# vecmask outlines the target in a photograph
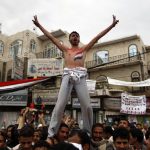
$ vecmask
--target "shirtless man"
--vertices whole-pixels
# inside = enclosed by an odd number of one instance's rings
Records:
[[[87,70],[84,66],[85,57],[88,50],[90,50],[95,43],[102,37],[112,29],[119,21],[118,19],[117,21],[115,16],[113,16],[113,21],[110,26],[109,26],[95,37],[87,44],[81,47],[79,47],[80,39],[80,35],[75,31],[72,32],[69,36],[69,41],[71,45],[71,47],[69,47],[65,45],[60,43],[60,41],[56,38],[42,26],[39,22],[36,15],[35,17],[34,15],[34,20],[32,20],[35,25],[60,49],[63,52],[64,56],[65,65],[63,77],[59,93],[57,102],[53,111],[51,120],[49,125],[48,136],[48,137],[52,137],[55,133],[56,134],[59,128],[65,107],[66,105],[72,89],[74,87],[76,91],[79,100],[81,104],[82,117],[83,121],[83,128],[87,130],[89,132],[91,132],[91,129],[93,121],[93,113],[92,108],[90,104],[90,99],[86,83]]]

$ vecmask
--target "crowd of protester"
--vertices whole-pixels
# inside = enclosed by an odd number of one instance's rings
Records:
[[[38,125],[35,126],[34,119],[31,114],[31,109],[27,107],[22,110],[19,116],[16,124],[10,125],[5,129],[4,128],[0,130],[0,150],[150,150],[150,127],[146,124],[136,123],[132,124],[126,119],[122,117],[118,123],[111,126],[107,125],[104,123],[94,123],[90,133],[80,128],[78,124],[75,119],[71,118],[71,116],[67,115],[62,118],[62,122],[60,126],[57,134],[52,137],[48,138],[48,127],[45,122],[44,113],[38,113]]]

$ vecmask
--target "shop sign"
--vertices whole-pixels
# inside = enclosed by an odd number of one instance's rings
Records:
[[[90,98],[90,102],[92,107],[95,108],[100,108],[100,98]],[[81,106],[80,107],[80,103],[78,99],[79,98],[72,98],[72,107],[75,108],[80,108]]]
[[[28,95],[28,91],[26,90],[20,90],[16,92],[7,93],[3,94],[0,94],[0,105],[3,106],[26,106],[27,104]]]
[[[63,71],[63,63],[62,59],[58,59],[52,58],[50,59],[29,59],[28,64],[28,76],[32,76],[32,77],[36,76],[40,77],[45,76],[49,76],[47,77],[51,76],[62,75]]]
[[[104,104],[104,109],[109,110],[120,110],[121,106],[121,99],[119,98],[104,98],[104,102],[103,100]]]
[[[36,105],[40,104],[49,105],[55,105],[57,101],[59,91],[58,89],[55,89],[51,90],[36,90],[32,92],[32,94],[33,100]],[[68,104],[71,104],[71,101],[69,97],[68,102]]]

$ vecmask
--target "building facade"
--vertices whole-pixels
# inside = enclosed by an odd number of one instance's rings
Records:
[[[91,104],[93,108],[94,116],[94,122],[103,122],[112,123],[119,120],[120,116],[128,116],[129,119],[133,120],[133,118],[142,121],[149,121],[148,117],[150,98],[149,91],[149,87],[129,87],[110,85],[107,80],[107,77],[120,80],[133,82],[140,81],[144,80],[149,78],[150,74],[150,46],[145,46],[140,37],[136,35],[126,37],[106,42],[100,43],[96,43],[92,49],[87,53],[85,65],[88,69],[88,78],[92,80],[96,80],[96,87],[95,91],[90,93],[91,99]],[[5,35],[1,33],[0,36],[0,81],[4,82],[5,81],[13,80],[17,79],[30,78],[27,73],[28,67],[28,61],[31,59],[49,59],[54,58],[63,60],[63,55],[59,49],[55,45],[49,41],[47,37],[43,35],[39,36],[35,33],[29,30],[26,30],[10,36]],[[50,77],[48,82],[37,85],[30,88],[23,92],[21,96],[23,96],[22,103],[16,100],[21,95],[12,93],[10,94],[14,96],[14,100],[10,100],[9,102],[5,103],[10,95],[6,92],[5,97],[2,94],[0,109],[1,107],[0,117],[2,120],[6,120],[10,123],[15,121],[16,113],[19,113],[19,110],[27,105],[33,101],[39,107],[43,101],[45,105],[45,109],[49,111],[48,117],[47,115],[47,120],[50,120],[50,115],[56,103],[59,90],[61,82],[61,74],[59,75]],[[129,115],[120,113],[121,99],[121,93],[127,92],[133,95],[146,95],[147,101],[147,114],[144,115],[144,117],[140,115],[138,116]],[[68,113],[78,120],[79,124],[82,126],[82,120],[80,108],[80,104],[76,95],[75,91],[72,91],[72,94],[68,101],[66,108],[66,113]],[[51,33],[62,42],[69,46],[68,33],[61,30],[58,30]],[[9,118],[13,118],[10,122]],[[14,101],[17,101],[15,104]]]
[[[86,65],[88,69],[89,73],[89,77],[96,80],[96,88],[97,94],[95,95],[100,97],[103,112],[103,116],[106,121],[112,123],[110,122],[118,121],[120,117],[124,115],[128,116],[129,121],[149,122],[150,121],[148,116],[149,106],[149,87],[135,87],[117,86],[108,84],[107,77],[119,80],[133,82],[139,82],[145,80],[149,78],[149,51],[149,47],[145,46],[140,37],[136,35],[132,36],[110,41],[96,44],[90,52],[88,52]],[[147,105],[147,115],[129,115],[120,113],[121,99],[121,93],[126,92],[136,96],[142,95],[146,95]]]

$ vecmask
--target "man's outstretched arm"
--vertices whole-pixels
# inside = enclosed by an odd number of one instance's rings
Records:
[[[67,47],[60,43],[60,41],[56,38],[42,26],[39,22],[36,15],[34,16],[34,20],[32,20],[33,22],[44,34],[45,35],[58,47],[61,51],[63,51],[67,50]]]
[[[113,15],[113,21],[111,25],[101,32],[88,43],[87,45],[83,46],[84,51],[86,51],[90,50],[95,43],[102,37],[106,34],[114,27],[115,27],[115,25],[120,21],[115,19],[117,18]]]

